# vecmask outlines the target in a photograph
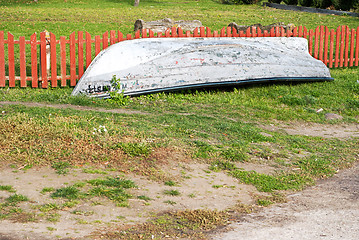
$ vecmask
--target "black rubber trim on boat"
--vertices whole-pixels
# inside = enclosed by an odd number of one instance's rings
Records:
[[[287,10],[300,11],[305,12],[316,13],[334,15],[346,15],[354,17],[359,17],[359,13],[350,12],[344,11],[331,10],[327,9],[323,9],[307,7],[291,5],[278,4],[274,3],[264,2],[263,5],[264,6],[270,7],[278,9]]]
[[[210,87],[225,86],[233,86],[245,84],[256,83],[260,83],[283,82],[309,82],[328,81],[332,81],[335,79],[333,78],[326,77],[322,78],[315,78],[317,77],[309,78],[296,77],[288,78],[284,77],[281,77],[277,78],[269,78],[251,79],[234,81],[220,82],[215,82],[196,84],[178,86],[165,88],[153,89],[140,91],[130,92],[125,93],[124,95],[129,96],[133,96],[145,94],[149,94],[161,92],[179,91],[181,90],[194,89]]]

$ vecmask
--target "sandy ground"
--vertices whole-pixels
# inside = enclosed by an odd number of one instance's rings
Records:
[[[173,176],[178,185],[170,187],[160,183],[151,181],[146,178],[118,172],[112,172],[107,175],[82,173],[81,169],[73,169],[65,176],[56,174],[52,168],[31,169],[24,171],[20,169],[6,168],[0,170],[0,185],[12,185],[18,194],[22,194],[28,197],[30,201],[22,203],[20,207],[27,211],[36,211],[36,206],[51,203],[61,204],[62,199],[52,199],[49,193],[45,194],[39,192],[45,187],[59,188],[81,181],[109,176],[120,176],[133,180],[139,188],[130,190],[133,197],[129,202],[129,208],[118,207],[112,202],[101,199],[94,199],[83,201],[73,208],[56,211],[61,216],[57,222],[49,222],[44,219],[34,222],[23,223],[18,221],[0,220],[0,240],[41,239],[71,239],[80,238],[88,235],[95,230],[111,225],[132,224],[144,222],[155,213],[170,210],[203,209],[223,210],[231,207],[240,202],[244,204],[253,204],[255,200],[253,196],[259,194],[255,187],[243,184],[222,172],[208,172],[208,165],[191,163],[187,164],[181,163],[170,166],[165,170]],[[316,186],[309,188],[304,191],[288,196],[288,203],[276,205],[253,214],[246,215],[238,222],[232,224],[219,233],[213,235],[211,239],[359,239],[359,165],[351,169],[343,171],[331,179],[319,182]],[[320,136],[324,138],[342,138],[359,137],[359,124],[326,124],[304,123],[297,122],[285,123],[277,121],[267,125],[257,125],[265,130],[273,132],[278,131],[296,135]],[[57,105],[29,103],[0,102],[0,106],[10,104],[23,104],[30,107],[72,108],[77,110],[114,111],[100,108],[92,108],[67,105]],[[264,165],[251,163],[244,163],[238,167],[263,173],[269,173],[276,170]],[[163,194],[164,190],[175,189],[180,192],[181,196],[170,196]],[[0,200],[2,201],[13,193],[0,190]],[[147,203],[135,196],[145,195],[153,199]],[[136,113],[143,114],[147,113],[122,110],[116,112],[132,114]],[[92,214],[82,215],[74,214],[74,211]],[[165,203],[172,200],[173,205]]]
[[[227,229],[229,232],[214,235],[212,239],[235,240],[243,239],[258,240],[266,239],[286,240],[290,239],[311,240],[316,239],[335,240],[339,239],[346,240],[350,240],[359,239],[359,164],[351,169],[346,170],[341,172],[332,178],[324,181],[319,182],[316,186],[312,187],[288,197],[289,201],[285,204],[281,204],[265,209],[260,212],[244,216],[240,221],[232,224]]]

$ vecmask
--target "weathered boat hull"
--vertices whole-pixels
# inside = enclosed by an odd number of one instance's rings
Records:
[[[323,81],[332,80],[328,69],[322,62],[311,57],[308,52],[307,40],[302,38],[277,38],[154,38],[125,41],[111,46],[100,53],[90,65],[76,86],[72,94],[87,94],[92,96],[105,97],[109,95],[108,90],[114,90],[110,80],[115,76],[120,79],[121,87],[116,90],[128,95],[136,95],[163,91],[223,85],[234,85],[253,82],[288,81]]]

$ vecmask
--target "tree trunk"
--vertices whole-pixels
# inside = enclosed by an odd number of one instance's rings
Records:
[[[134,6],[137,7],[139,4],[140,0],[135,0],[134,2]]]

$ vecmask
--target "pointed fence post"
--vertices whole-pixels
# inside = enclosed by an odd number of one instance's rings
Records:
[[[8,34],[8,56],[9,78],[9,87],[15,87],[15,65],[14,48],[14,37],[9,31]]]
[[[35,33],[33,34],[32,34],[30,38],[31,52],[31,63],[32,81],[32,86],[33,88],[37,88],[39,84],[38,77],[38,63],[37,44],[37,34]]]
[[[5,87],[6,80],[5,79],[5,47],[4,32],[2,31],[0,31],[0,87]]]
[[[57,58],[56,45],[57,47],[56,36],[52,33],[50,33],[50,41],[51,59],[50,63],[51,69],[51,87],[57,87]]]
[[[22,36],[19,38],[19,42],[20,60],[20,87],[25,87],[27,86],[26,77],[26,57],[25,42],[25,38],[26,37]]]

